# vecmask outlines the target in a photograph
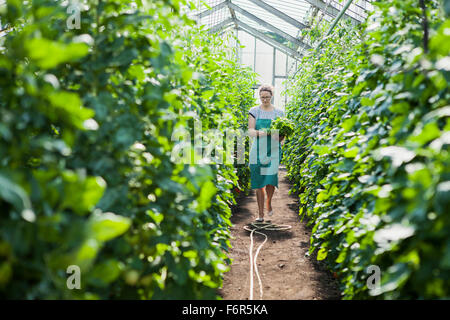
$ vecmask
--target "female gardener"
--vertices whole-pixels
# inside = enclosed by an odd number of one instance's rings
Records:
[[[257,222],[264,222],[264,212],[265,192],[267,195],[267,207],[269,217],[273,214],[271,202],[275,189],[278,185],[278,168],[281,157],[281,147],[279,138],[282,138],[281,145],[284,141],[284,137],[280,137],[276,134],[272,134],[268,135],[263,129],[268,129],[271,125],[271,121],[284,116],[284,112],[274,107],[271,102],[274,91],[272,86],[268,85],[262,85],[259,89],[259,94],[261,101],[261,105],[253,107],[249,110],[249,116],[248,129],[250,137],[256,137],[250,150],[250,169],[251,189],[256,189],[256,193],[259,212]]]

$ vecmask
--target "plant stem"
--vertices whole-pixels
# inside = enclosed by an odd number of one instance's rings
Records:
[[[422,23],[424,30],[424,36],[423,40],[424,46],[424,52],[427,53],[428,53],[428,41],[429,37],[428,30],[428,22],[426,13],[425,0],[419,0],[420,4],[423,14],[423,19]]]

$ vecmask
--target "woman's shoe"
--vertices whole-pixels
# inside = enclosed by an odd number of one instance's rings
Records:
[[[259,222],[264,222],[264,219],[262,218],[258,218],[254,221]]]
[[[268,212],[268,215],[271,216],[273,215],[273,210],[272,210]]]

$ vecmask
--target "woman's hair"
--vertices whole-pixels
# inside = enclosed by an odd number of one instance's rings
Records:
[[[258,89],[260,94],[262,91],[266,91],[271,93],[272,97],[274,92],[274,87],[270,85],[266,84],[262,84],[264,85],[261,85],[259,89]]]

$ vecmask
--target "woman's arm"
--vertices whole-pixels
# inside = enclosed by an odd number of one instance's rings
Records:
[[[253,116],[249,115],[248,126],[248,132],[251,137],[261,136],[265,136],[267,135],[264,131],[260,131],[255,129],[256,124],[256,120]]]

